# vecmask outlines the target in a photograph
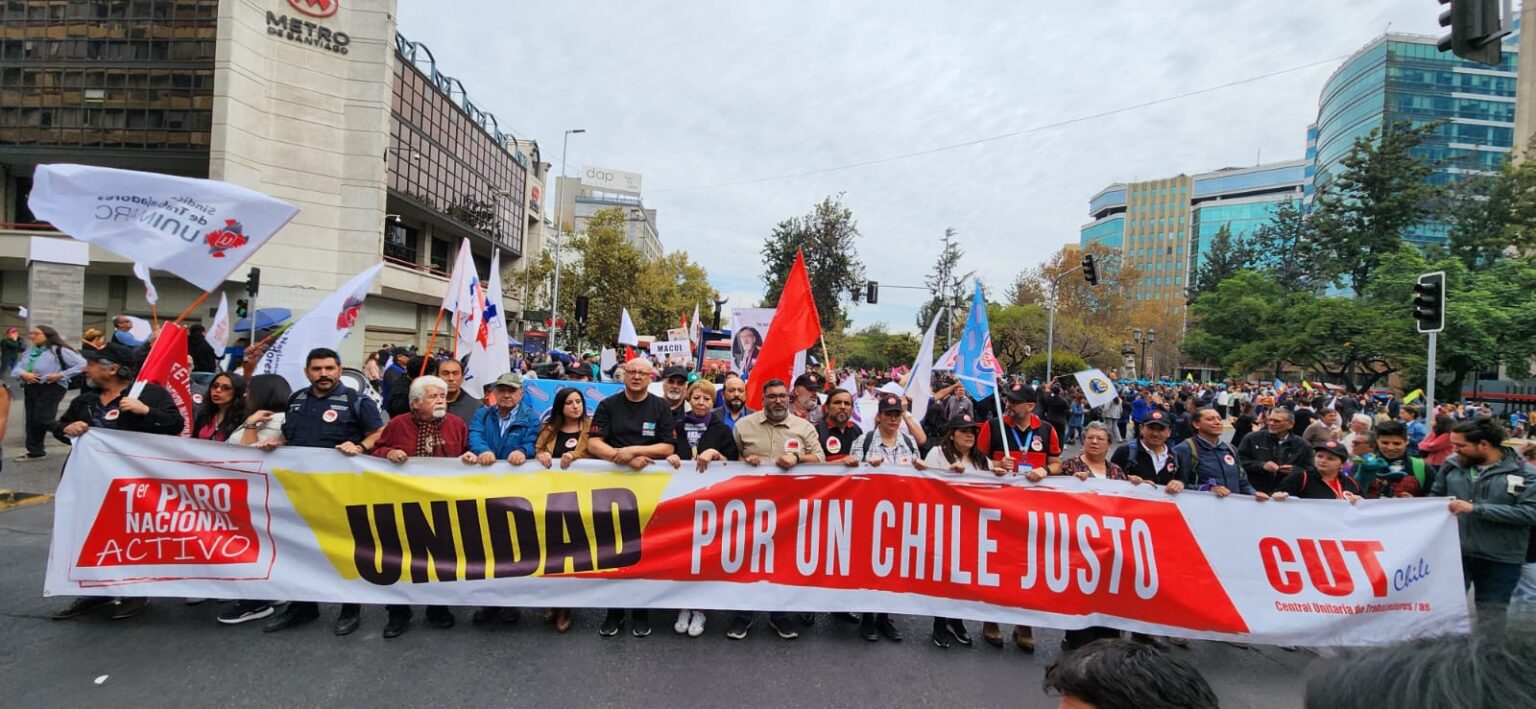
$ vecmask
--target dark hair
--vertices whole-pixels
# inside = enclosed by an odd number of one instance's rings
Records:
[[[1206,412],[1211,412],[1216,414],[1219,420],[1221,417],[1220,413],[1214,406],[1202,406],[1194,409],[1193,414],[1194,414],[1193,418],[1197,419]]]
[[[1420,411],[1416,406],[1403,405],[1400,410],[1407,413],[1415,419],[1420,418]]]
[[[1383,437],[1397,437],[1407,439],[1408,437],[1406,425],[1402,421],[1396,420],[1388,420],[1377,423],[1374,427],[1373,430],[1378,440]]]
[[[425,357],[418,355],[409,358],[408,362],[405,366],[405,375],[409,379],[425,375],[436,375],[438,370],[439,360],[433,357]]]
[[[1536,683],[1531,682],[1531,668],[1536,665],[1536,639],[1527,633],[1507,632],[1427,637],[1390,647],[1366,649],[1332,660],[1310,675],[1306,684],[1304,706],[1308,709],[1341,709],[1366,706],[1481,707],[1536,707]]]
[[[1102,709],[1218,708],[1218,700],[1206,681],[1190,663],[1146,644],[1122,639],[1106,639],[1093,642],[1066,655],[1046,670],[1043,684],[1046,691],[1074,697]],[[1392,674],[1383,672],[1385,678],[1395,678]]]
[[[1489,417],[1479,417],[1456,424],[1451,430],[1464,436],[1470,444],[1486,442],[1495,447],[1501,446],[1507,437],[1507,433],[1502,426]]]
[[[277,374],[260,374],[253,377],[248,384],[246,390],[247,403],[244,411],[248,414],[258,411],[266,411],[281,412],[285,410],[292,395],[291,387],[286,378]]]
[[[59,348],[74,351],[78,351],[66,342],[63,339],[53,327],[45,325],[37,325],[32,326],[45,336],[45,342],[43,346],[46,348]],[[60,362],[58,366],[65,368],[64,362]]]
[[[838,388],[830,391],[827,396],[825,404],[830,404],[833,398],[840,394],[848,395],[852,404],[855,398],[852,392],[846,391],[848,390]]]
[[[764,393],[768,389],[777,387],[788,388],[787,384],[783,379],[773,378],[775,379],[770,379],[764,382],[761,389]]]
[[[1456,422],[1449,415],[1443,414],[1437,414],[1432,423],[1432,432],[1439,434],[1446,434],[1450,433]]]
[[[946,431],[940,445],[941,450],[947,462],[952,463],[959,462],[960,455],[953,441],[955,432],[962,429],[952,428]],[[991,465],[987,457],[980,451],[979,440],[972,447],[965,459],[980,470],[989,470]],[[970,428],[979,438],[979,428]]]
[[[216,429],[219,440],[228,440],[231,436],[245,420],[244,403],[245,383],[243,377],[227,372],[219,372],[211,379],[203,396],[203,401],[194,415],[193,432],[194,436],[219,413],[219,406],[213,403],[211,394],[213,385],[222,378],[228,380],[232,388],[232,397],[223,414]]]
[[[330,359],[334,359],[340,367],[342,361],[340,356],[336,351],[329,348],[316,348],[309,351],[306,357],[305,364],[306,369],[313,362],[317,360]]]
[[[189,337],[202,337],[206,335],[206,328],[201,324],[192,324],[188,329],[188,333]]]
[[[428,366],[436,372],[440,370],[442,365],[449,363],[457,364],[463,372],[466,368],[462,361],[450,357],[440,360],[433,359],[434,364]]]
[[[558,432],[566,422],[564,406],[569,396],[573,394],[581,399],[583,407],[583,420],[591,415],[586,410],[586,403],[584,395],[577,389],[573,387],[565,387],[558,390],[553,398],[553,404],[550,410],[547,423],[551,431]]]

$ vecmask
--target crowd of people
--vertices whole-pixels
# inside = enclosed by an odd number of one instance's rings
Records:
[[[1397,399],[1234,383],[1126,383],[1109,406],[1090,407],[1076,388],[1007,378],[978,400],[949,374],[935,374],[927,410],[915,413],[901,382],[854,376],[850,389],[838,388],[821,372],[751,383],[731,373],[710,381],[682,366],[658,367],[640,356],[613,369],[624,388],[591,410],[575,386],[559,389],[544,417],[523,401],[524,379],[542,376],[532,370],[505,373],[478,399],[463,391],[464,365],[450,356],[426,356],[395,348],[373,354],[364,375],[379,391],[358,391],[343,382],[341,356],[321,348],[306,357],[307,387],[294,392],[281,376],[216,371],[201,388],[192,428],[194,437],[269,450],[280,446],[325,448],[399,464],[418,457],[456,457],[466,465],[534,462],[554,469],[588,457],[635,469],[656,465],[705,469],[721,460],[781,469],[810,464],[911,467],[961,479],[1020,476],[1029,481],[1067,475],[1158,486],[1171,495],[1192,489],[1280,502],[1290,498],[1348,500],[1443,496],[1459,522],[1464,571],[1485,623],[1500,624],[1512,598],[1532,615],[1536,591],[1536,445],[1511,451],[1505,425],[1473,407],[1445,406],[1427,413]],[[14,366],[27,400],[27,458],[49,434],[69,442],[96,427],[175,436],[183,427],[170,394],[153,384],[128,397],[144,345],[102,337],[75,349],[47,326],[37,326]],[[288,631],[321,618],[318,604],[270,599],[224,604],[216,618],[227,625],[263,619],[266,632]],[[834,613],[866,641],[902,641],[900,626],[882,613]],[[108,608],[117,619],[142,612],[147,598],[78,598],[54,616],[65,619]],[[651,634],[648,609],[609,609],[597,629],[602,636]],[[980,634],[987,644],[1035,651],[1032,628],[983,623]],[[974,643],[962,619],[933,618],[929,642],[940,648]],[[783,639],[793,639],[816,615],[770,612],[765,627]],[[575,358],[544,374],[578,383],[604,376],[594,362]],[[717,612],[728,638],[743,639],[761,619],[755,612]],[[1108,627],[1068,631],[1064,645],[1069,651],[1121,635]],[[706,632],[706,612],[682,608],[673,623],[675,633],[696,637]],[[412,608],[390,605],[383,634],[390,639],[408,631]],[[344,604],[334,618],[333,633],[347,635],[361,626],[360,605]],[[471,612],[473,623],[516,623],[520,609],[487,607]],[[453,608],[431,605],[424,614],[427,624],[445,629],[458,622]],[[58,404],[77,377],[85,388],[55,421],[40,412]],[[570,609],[551,608],[544,619],[562,634],[573,627]],[[746,407],[748,386],[761,388],[763,410]],[[860,420],[859,409],[872,401],[873,420]],[[1068,442],[1081,444],[1077,455],[1067,455]]]

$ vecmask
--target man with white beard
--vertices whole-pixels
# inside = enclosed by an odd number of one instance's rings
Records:
[[[688,383],[688,371],[682,366],[669,366],[663,371],[662,380],[662,385],[665,401],[672,414],[674,421],[681,419],[687,409],[686,394]]]
[[[468,450],[468,428],[459,416],[448,416],[447,383],[437,376],[425,375],[411,380],[409,392],[410,410],[392,418],[380,434],[372,454],[399,465],[414,457],[457,457],[466,464],[478,464],[478,456]],[[387,605],[388,619],[383,634],[383,638],[393,638],[405,633],[411,616],[409,605]],[[429,623],[437,628],[449,628],[455,624],[454,616],[446,606],[427,606],[426,617]]]

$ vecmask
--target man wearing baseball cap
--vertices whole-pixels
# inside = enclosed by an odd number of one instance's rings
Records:
[[[662,384],[665,400],[672,414],[674,421],[681,419],[686,409],[686,399],[685,394],[688,383],[688,371],[683,367],[674,365],[664,369],[662,376]]]
[[[1169,493],[1178,493],[1189,483],[1191,471],[1185,470],[1179,457],[1172,455],[1172,448],[1166,444],[1170,434],[1170,415],[1159,409],[1153,409],[1146,414],[1137,432],[1138,436],[1115,450],[1109,459],[1123,470],[1134,484],[1144,481],[1166,486]]]
[[[1341,442],[1330,440],[1313,444],[1315,472],[1304,469],[1296,470],[1284,478],[1271,498],[1280,501],[1292,496],[1307,499],[1344,499],[1352,503],[1361,499],[1363,493],[1357,480],[1342,474],[1343,467],[1350,458],[1350,451]]]
[[[820,394],[825,390],[825,382],[819,373],[807,371],[795,379],[791,395],[791,414],[806,420],[814,425],[820,423],[824,415],[821,405]]]

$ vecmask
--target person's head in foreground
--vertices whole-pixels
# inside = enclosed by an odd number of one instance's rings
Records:
[[[1527,630],[1504,633],[1475,633],[1470,635],[1428,637],[1389,647],[1367,649],[1330,661],[1307,680],[1304,706],[1308,709],[1408,709],[1438,707],[1465,709],[1498,709],[1536,706],[1536,638]]]
[[[1213,709],[1219,706],[1217,698],[1205,680],[1193,666],[1152,646],[1124,639],[1106,639],[1092,642],[1068,654],[1047,669],[1044,680],[1045,692],[1061,697],[1060,708],[1067,709]]]

